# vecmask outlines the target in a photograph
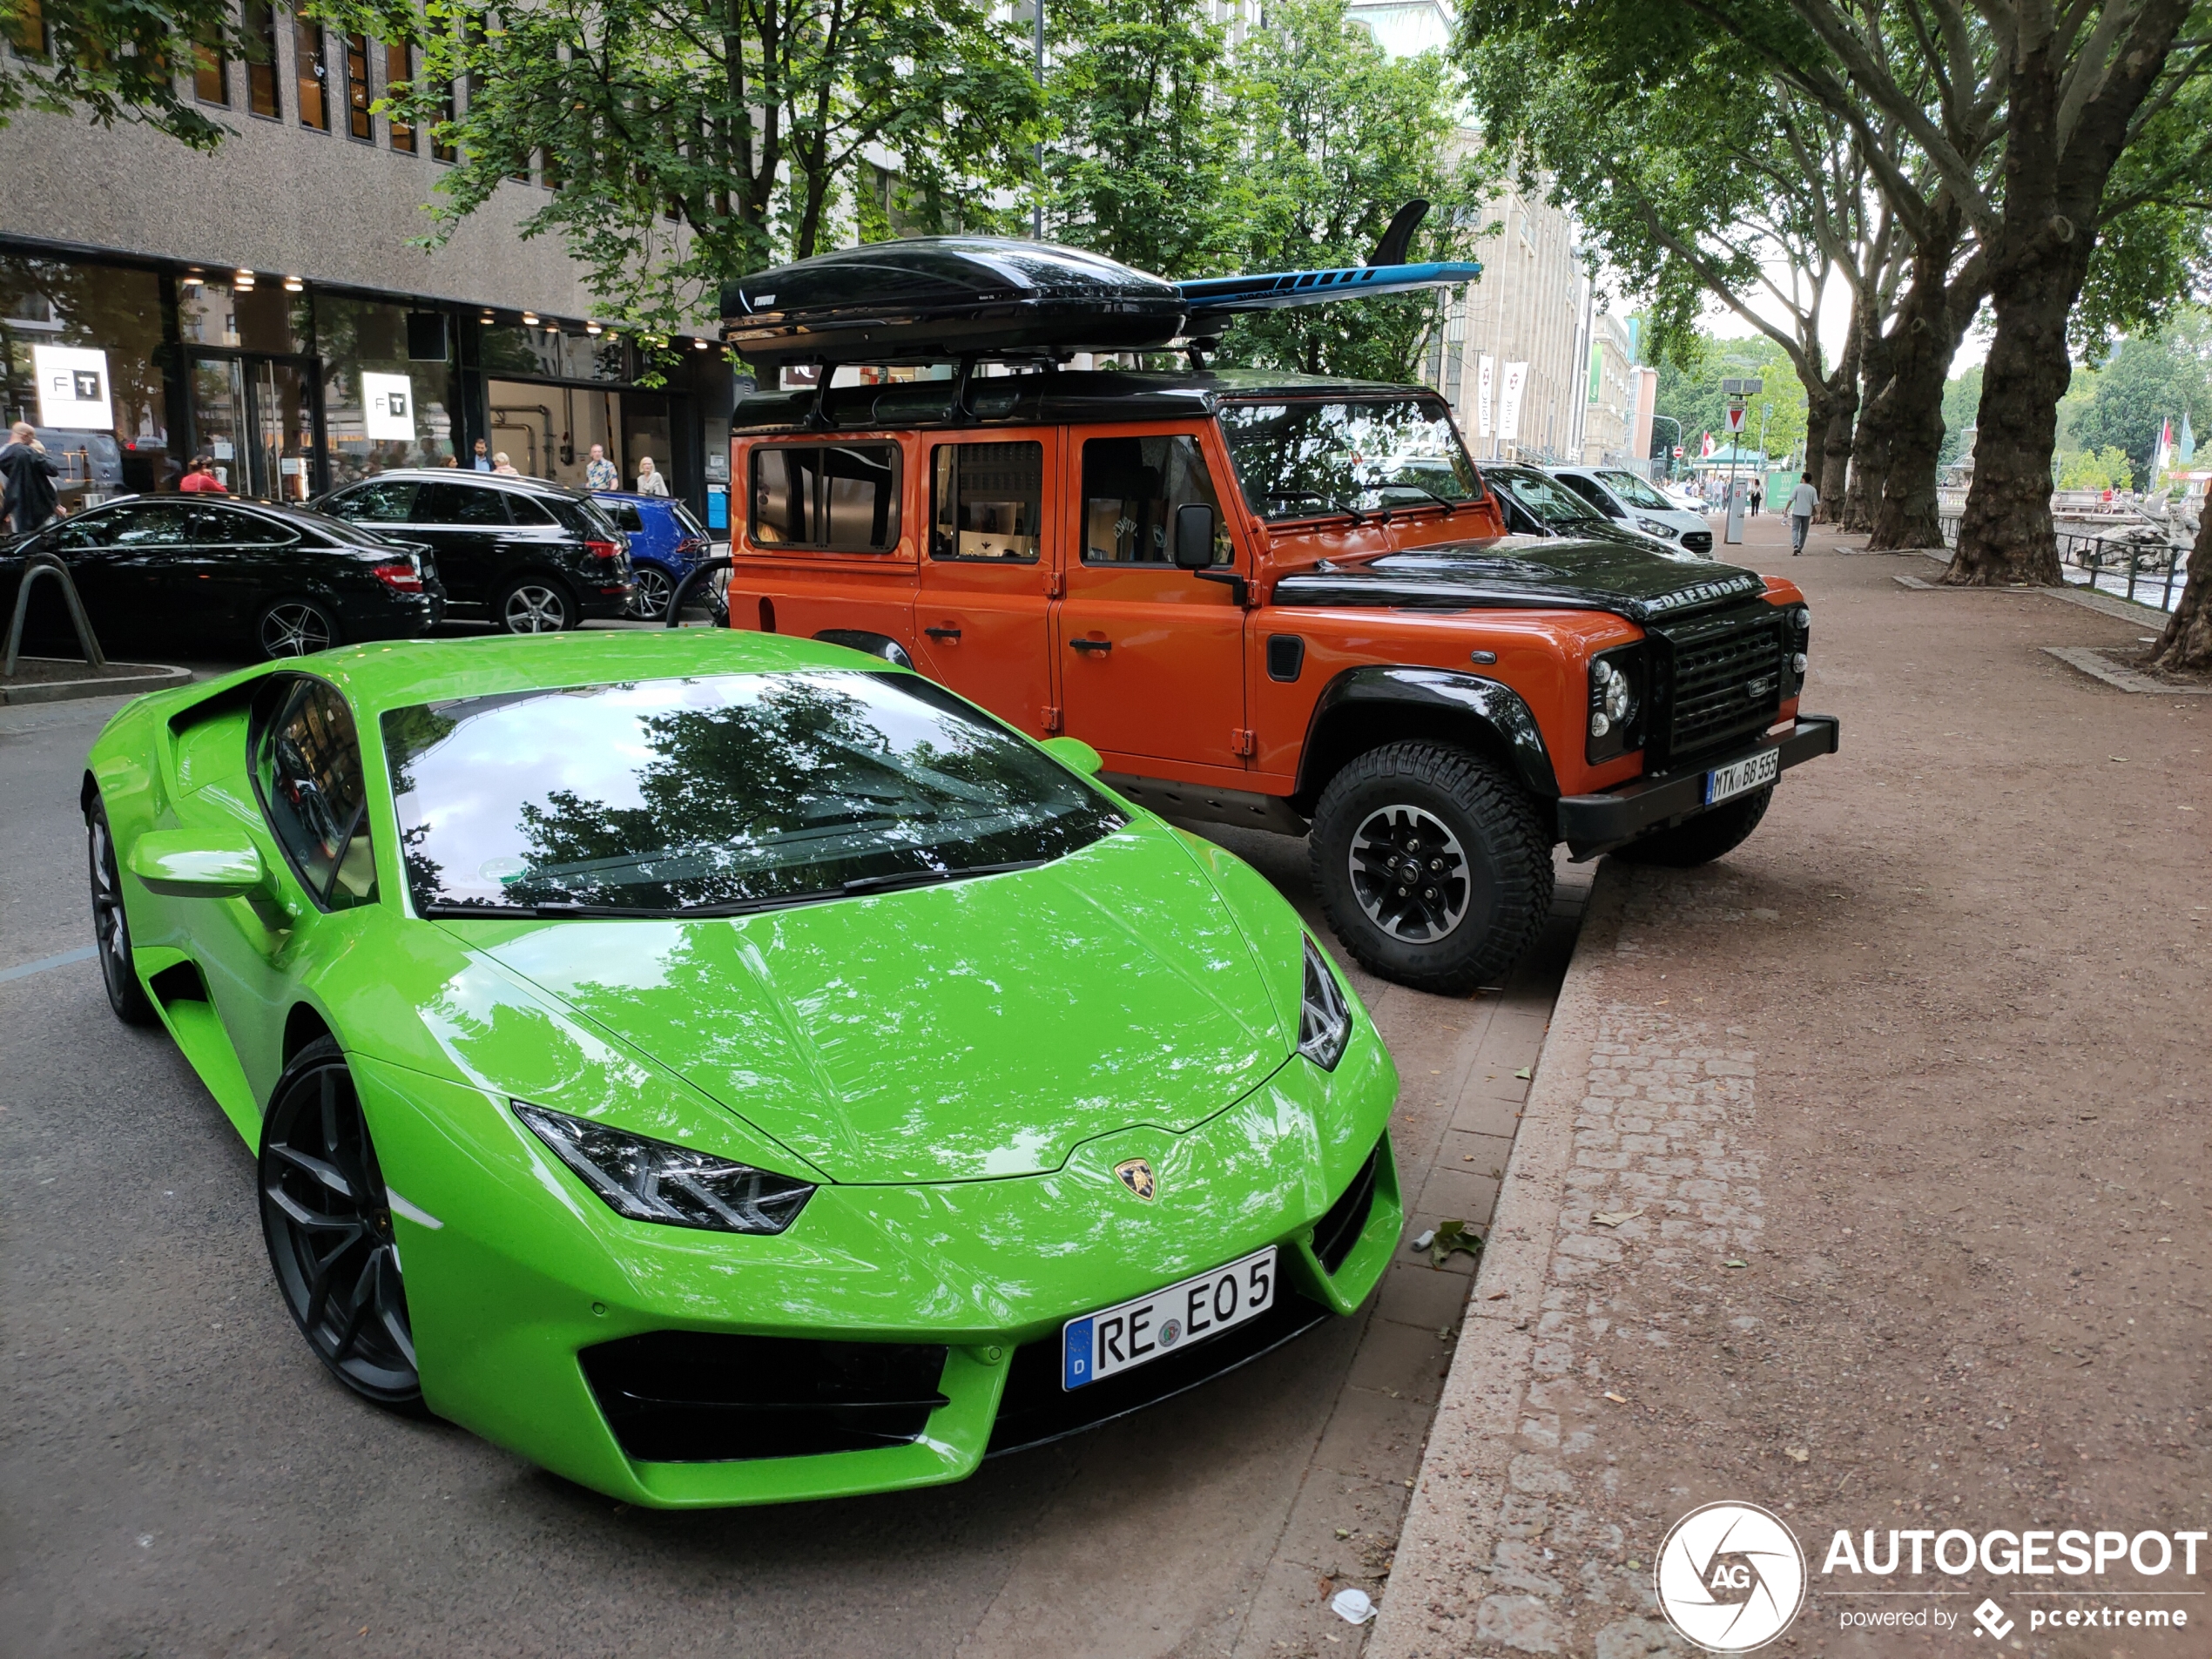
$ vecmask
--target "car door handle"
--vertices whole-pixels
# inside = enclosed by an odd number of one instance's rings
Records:
[[[937,640],[959,641],[961,637],[961,630],[955,627],[926,627],[923,631],[927,637]]]
[[[1078,638],[1069,642],[1072,648],[1085,653],[1100,653],[1110,651],[1112,646],[1109,641]]]

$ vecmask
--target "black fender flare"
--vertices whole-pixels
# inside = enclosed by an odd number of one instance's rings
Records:
[[[1318,793],[1327,779],[1317,774],[1316,757],[1323,752],[1317,740],[1329,719],[1345,706],[1396,707],[1445,713],[1480,725],[1494,736],[1522,784],[1539,799],[1555,801],[1561,791],[1540,727],[1522,697],[1501,682],[1451,670],[1411,665],[1368,665],[1346,670],[1331,680],[1314,705],[1301,755],[1296,798],[1303,800]]]

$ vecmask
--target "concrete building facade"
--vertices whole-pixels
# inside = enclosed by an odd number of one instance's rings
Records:
[[[629,482],[646,455],[704,516],[726,523],[727,425],[732,381],[705,318],[655,388],[637,386],[644,356],[597,320],[585,274],[552,235],[524,239],[522,225],[547,199],[543,177],[507,184],[434,253],[412,245],[432,227],[424,209],[448,164],[429,137],[370,111],[390,82],[413,73],[406,50],[323,28],[280,7],[264,6],[270,62],[200,63],[189,87],[230,135],[208,155],[141,126],[19,112],[2,135],[9,182],[0,195],[0,415],[65,434],[47,446],[70,460],[66,508],[127,490],[172,489],[193,455],[207,454],[232,493],[295,501],[389,466],[473,462],[478,440],[527,473],[579,485],[590,444],[599,443]],[[64,362],[105,377],[107,426],[74,404],[69,427],[55,428],[51,381]]]

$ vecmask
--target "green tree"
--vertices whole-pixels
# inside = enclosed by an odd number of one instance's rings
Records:
[[[2115,446],[2096,450],[2083,449],[2067,458],[2058,473],[2057,487],[2067,489],[2106,489],[2124,490],[2133,488],[2134,473],[2128,456]]]
[[[264,59],[266,48],[247,35],[228,0],[75,0],[41,5],[35,0],[0,0],[0,28],[13,52],[0,51],[0,130],[22,110],[85,117],[102,127],[122,122],[140,122],[201,151],[214,149],[229,130],[206,115],[179,79],[203,50],[215,58]]]
[[[1807,434],[1807,400],[1787,353],[1776,342],[1763,336],[1717,340],[1700,328],[1676,338],[1675,349],[1657,366],[1656,413],[1681,421],[1686,463],[1698,454],[1703,436],[1710,433],[1717,448],[1729,445],[1723,378],[1760,378],[1764,383],[1762,394],[1748,401],[1743,441],[1747,449],[1757,446],[1764,426],[1767,454],[1778,457],[1800,454]],[[1664,442],[1672,442],[1672,429],[1662,422]]]
[[[1942,408],[1944,435],[1938,462],[1946,468],[1958,462],[1966,450],[1981,396],[1982,370],[1977,364],[1945,384]]]
[[[1049,14],[1054,35],[1071,43],[1055,55],[1046,79],[1048,105],[1057,126],[1045,166],[1050,187],[1046,219],[1056,239],[1173,279],[1216,274],[1233,269],[1250,202],[1238,161],[1238,124],[1228,89],[1227,26],[1212,21],[1205,0],[1055,0]]]
[[[1420,259],[1465,258],[1480,236],[1486,164],[1458,138],[1458,78],[1440,53],[1391,60],[1366,30],[1350,22],[1345,0],[1280,0],[1238,53],[1235,118],[1246,135],[1242,166],[1251,201],[1240,239],[1241,268],[1256,271],[1355,265],[1365,260],[1400,203],[1419,197],[1433,204],[1413,256]],[[1439,312],[1434,296],[1418,294],[1263,313],[1238,320],[1223,343],[1226,361],[1393,381],[1411,379]]]
[[[1023,30],[977,0],[560,0],[504,10],[479,0],[433,0],[418,14],[410,0],[314,0],[318,15],[388,39],[415,38],[423,51],[417,80],[394,89],[385,105],[460,152],[431,208],[435,243],[540,156],[552,192],[523,222],[523,235],[557,234],[584,266],[610,318],[651,339],[691,325],[711,308],[722,280],[818,251],[835,214],[849,205],[864,225],[882,183],[868,157],[883,151],[899,158],[904,192],[894,206],[927,229],[992,228],[985,202],[993,190],[1026,180],[1042,112]]]
[[[2168,328],[2148,338],[2126,340],[2096,372],[2089,396],[2074,415],[2071,436],[2083,451],[2111,448],[2124,452],[2135,476],[2153,483],[2152,465],[2161,423],[2170,418],[2178,435],[2185,415],[2194,432],[2212,433],[2212,320],[2199,309],[2179,316]]]

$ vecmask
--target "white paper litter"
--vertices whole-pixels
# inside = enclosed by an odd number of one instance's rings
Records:
[[[1430,1229],[1422,1232],[1412,1241],[1411,1248],[1416,1251],[1426,1250],[1432,1243],[1435,1236],[1435,1230]]]
[[[1348,1588],[1339,1592],[1330,1602],[1331,1609],[1346,1621],[1355,1625],[1365,1624],[1375,1616],[1376,1608],[1368,1593],[1355,1588]]]

